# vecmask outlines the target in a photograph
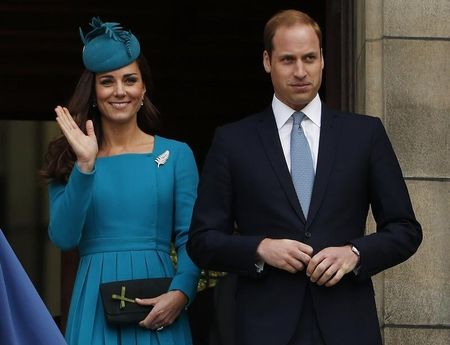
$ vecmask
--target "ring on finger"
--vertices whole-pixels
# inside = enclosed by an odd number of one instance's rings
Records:
[[[164,326],[160,326],[156,328],[156,331],[160,331],[164,329]]]

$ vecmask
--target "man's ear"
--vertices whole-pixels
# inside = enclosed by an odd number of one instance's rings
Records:
[[[271,67],[270,56],[266,49],[265,51],[264,49],[263,56],[263,62],[264,68],[267,73],[270,73],[271,71]]]
[[[324,62],[323,51],[321,47],[321,67],[323,71],[324,66]]]

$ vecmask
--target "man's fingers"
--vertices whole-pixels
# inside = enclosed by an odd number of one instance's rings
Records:
[[[288,272],[295,273],[303,270],[305,266],[302,261],[300,261],[294,257],[290,257],[287,261],[287,265],[291,267],[293,269]]]
[[[311,281],[316,282],[319,286],[326,284],[329,280],[333,278],[338,270],[338,266],[336,265],[331,265],[325,270],[323,272],[320,276],[321,277],[314,277],[315,281],[313,281],[311,278]]]
[[[325,284],[326,287],[330,287],[335,285],[341,280],[345,273],[344,270],[340,269],[336,272],[336,274],[331,278],[333,279],[328,280]]]
[[[304,270],[310,259],[310,255],[313,251],[312,247],[309,246],[298,241],[287,239],[273,239],[265,238],[258,247],[257,253],[261,259],[268,264],[291,273],[295,273]]]
[[[308,277],[312,276],[317,267],[326,257],[322,255],[322,252],[319,252],[311,258],[307,266],[306,273]]]
[[[311,259],[310,255],[302,251],[298,250],[296,250],[294,256],[295,257],[305,265],[303,266],[307,266],[309,263]]]
[[[344,275],[352,271],[356,264],[355,257],[349,246],[344,246],[340,247],[329,247],[322,250],[312,257],[307,267],[306,272],[312,282],[316,283],[319,285],[332,286],[338,283]]]
[[[315,267],[309,275],[312,282],[317,282],[325,273],[328,277],[330,274],[330,272],[327,271],[332,271],[332,264],[330,260],[324,259],[315,266]],[[310,264],[314,262],[313,258],[310,262]],[[332,274],[334,274],[334,272],[331,273]],[[308,273],[308,268],[307,271]]]
[[[296,242],[298,243],[298,247],[300,250],[302,252],[306,254],[310,257],[312,256],[313,252],[313,248],[310,246],[306,244],[301,242]]]

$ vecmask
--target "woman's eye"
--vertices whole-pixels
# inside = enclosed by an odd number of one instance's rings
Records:
[[[100,81],[100,84],[103,86],[107,86],[112,84],[112,81],[108,79],[104,79]]]
[[[132,85],[136,83],[137,81],[137,79],[135,78],[129,78],[125,80],[125,83],[128,85]]]

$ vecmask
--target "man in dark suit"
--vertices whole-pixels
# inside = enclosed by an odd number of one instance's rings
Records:
[[[278,13],[267,22],[264,33],[265,47],[263,62],[266,72],[270,73],[275,93],[271,106],[262,112],[217,129],[203,168],[188,243],[188,251],[195,263],[204,268],[237,273],[235,328],[237,345],[380,345],[381,341],[371,276],[404,261],[416,251],[422,239],[421,226],[416,220],[397,159],[381,122],[378,118],[334,111],[322,104],[318,95],[324,64],[322,53],[320,28],[314,20],[302,12],[289,10]],[[377,232],[366,236],[365,227],[370,206],[377,224]],[[308,143],[299,150],[298,134]],[[311,171],[308,176],[297,170],[307,167]],[[300,114],[300,123],[293,121]]]

